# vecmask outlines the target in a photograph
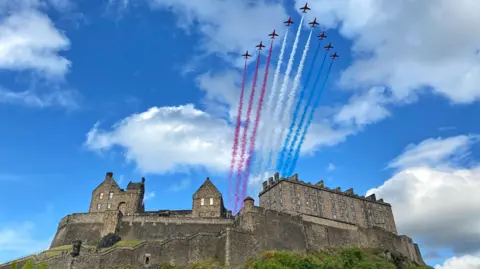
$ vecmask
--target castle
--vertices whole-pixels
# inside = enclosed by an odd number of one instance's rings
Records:
[[[416,264],[424,264],[419,248],[408,236],[398,235],[391,206],[373,194],[367,197],[356,195],[352,189],[342,192],[340,188],[332,189],[325,187],[323,181],[313,184],[298,181],[298,174],[288,178],[280,178],[278,173],[263,183],[263,189],[259,195],[260,206],[255,206],[253,197],[246,198],[242,210],[235,216],[224,207],[223,196],[208,177],[193,195],[191,210],[172,210],[144,211],[145,178],[136,183],[129,182],[126,189],[121,189],[109,171],[102,183],[93,190],[89,212],[67,215],[61,220],[49,250],[17,261],[20,265],[30,258],[36,263],[46,263],[49,269],[99,269],[131,266],[135,268],[153,268],[164,263],[183,266],[204,260],[218,259],[230,268],[237,268],[249,258],[265,250],[289,250],[303,253],[320,250],[330,246],[353,246],[379,248],[402,254]],[[117,234],[122,239],[111,248],[95,248],[103,237],[110,234]],[[10,263],[5,263],[0,269],[10,268]],[[72,249],[72,242],[77,242]]]

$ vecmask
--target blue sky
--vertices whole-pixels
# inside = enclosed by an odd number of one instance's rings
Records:
[[[147,177],[147,210],[164,209],[187,209],[191,207],[191,196],[208,175],[225,194],[233,133],[243,61],[237,56],[262,40],[267,45],[267,35],[274,27],[281,36],[275,44],[270,68],[269,87],[272,80],[285,28],[281,23],[290,16],[296,23],[301,19],[297,11],[303,2],[216,0],[182,1],[164,0],[98,1],[36,0],[15,2],[0,0],[0,118],[2,134],[0,141],[0,182],[5,190],[0,200],[0,262],[41,250],[48,246],[60,219],[70,213],[87,211],[91,192],[104,178],[105,172],[112,171],[120,186]],[[429,263],[440,269],[480,267],[480,219],[473,212],[480,210],[480,204],[473,195],[480,191],[479,148],[478,144],[480,100],[480,38],[471,34],[480,21],[478,17],[479,5],[465,0],[453,5],[446,0],[437,5],[400,1],[390,6],[383,1],[366,1],[360,5],[354,1],[317,0],[309,3],[313,10],[306,16],[306,22],[316,16],[341,57],[335,64],[296,168],[301,180],[315,182],[323,178],[330,187],[354,188],[357,193],[364,194],[371,190],[392,204],[399,230],[418,241]],[[266,175],[255,174],[250,178],[249,193],[254,196]],[[306,26],[301,33],[299,51],[303,51],[308,33]],[[253,76],[253,61],[249,61],[247,93]],[[286,55],[290,53],[295,28],[291,28]],[[295,74],[301,52],[298,52],[290,80]],[[428,14],[421,20],[413,14]],[[266,127],[259,132],[260,138],[266,134]]]

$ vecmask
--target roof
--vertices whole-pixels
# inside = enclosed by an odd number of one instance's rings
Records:
[[[105,177],[104,181],[101,182],[93,191],[97,190],[100,186],[105,185],[109,185],[114,188],[119,189],[120,189],[119,185],[116,182],[113,177],[113,172],[107,172]]]
[[[193,199],[198,198],[205,196],[212,196],[217,197],[222,196],[222,195],[218,189],[216,187],[210,180],[208,176],[205,181],[193,195]]]

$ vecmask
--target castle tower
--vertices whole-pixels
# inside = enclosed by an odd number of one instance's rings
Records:
[[[222,195],[218,189],[213,184],[208,177],[205,181],[200,187],[193,195],[192,216],[195,217],[213,218],[226,217],[226,210],[224,206]]]
[[[114,210],[118,210],[122,212],[123,215],[131,215],[131,214],[144,211],[144,206],[143,202],[145,189],[145,180],[143,177],[141,182],[129,182],[127,186],[127,190],[121,189],[114,179],[112,172],[107,172],[103,182],[93,190],[92,195],[89,212],[102,212]]]

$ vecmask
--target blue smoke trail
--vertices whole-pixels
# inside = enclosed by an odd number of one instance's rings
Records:
[[[292,161],[292,163],[288,171],[289,174],[292,173],[296,166],[296,164],[298,160],[300,152],[300,150],[304,142],[308,129],[311,124],[313,119],[314,113],[319,104],[320,99],[325,87],[332,67],[334,60],[332,60],[330,64],[324,80],[317,96],[314,104],[311,111],[310,112],[307,123],[302,133],[299,144],[296,149],[294,157]]]
[[[315,88],[316,89],[321,76],[322,72],[328,52],[327,50],[324,55],[320,69],[317,75],[309,96],[305,105],[301,116],[300,121],[295,132],[295,134],[289,147],[288,146],[288,151],[287,158],[282,168],[277,170],[282,171],[282,176],[287,176],[285,173],[292,159],[292,154],[295,147],[295,145],[300,135],[300,133],[303,127],[303,124],[305,120],[308,109],[313,100],[315,92]]]
[[[320,40],[315,51],[313,59],[310,65],[309,70],[306,76],[306,80],[304,86],[301,91],[297,102],[294,111],[290,126],[289,125],[288,133],[284,141],[283,147],[282,148],[279,154],[279,162],[278,162],[276,171],[280,171],[283,166],[283,163],[288,144],[288,143],[292,136],[295,125],[295,124],[301,104],[305,96],[306,90],[312,74],[314,64],[315,64],[319,49],[320,49],[321,45],[321,41]]]

